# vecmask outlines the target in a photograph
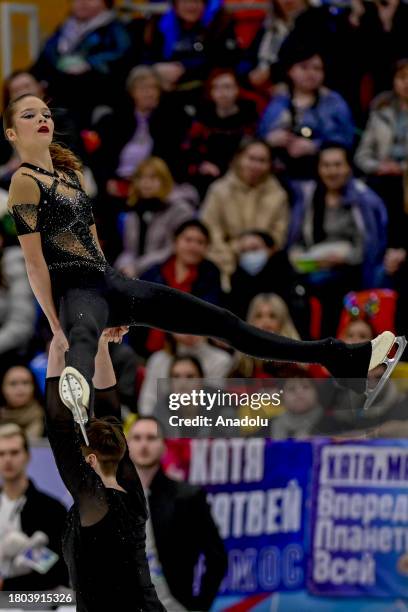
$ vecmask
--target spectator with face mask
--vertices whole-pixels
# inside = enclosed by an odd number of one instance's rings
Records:
[[[188,610],[209,610],[218,590],[227,568],[227,559],[223,543],[213,519],[203,490],[186,482],[178,482],[166,476],[161,466],[161,461],[165,448],[161,426],[157,420],[151,417],[139,417],[132,426],[127,437],[130,456],[139,474],[148,501],[150,517],[146,527],[146,546],[151,575],[159,597],[167,610],[174,612],[184,612]],[[205,568],[198,593],[193,593],[194,569],[199,560],[200,555],[204,556]]]
[[[272,236],[278,248],[282,247],[286,240],[289,216],[288,196],[271,171],[271,153],[267,144],[259,140],[249,140],[243,142],[235,157],[227,174],[213,183],[207,194],[201,210],[201,218],[210,230],[211,244],[209,255],[222,271],[224,289],[229,288],[230,278],[236,267],[237,245],[239,237],[243,231],[257,229],[267,232]]]
[[[240,317],[245,319],[249,304],[254,297],[261,293],[271,293],[278,294],[288,305],[290,309],[293,304],[297,312],[296,304],[301,299],[303,308],[307,308],[302,297],[306,292],[300,285],[299,279],[288,259],[287,252],[276,248],[273,238],[268,234],[259,230],[249,230],[242,233],[238,241],[238,262],[237,267],[231,278],[231,292],[226,296],[228,307]]]
[[[0,591],[35,591],[50,590],[68,583],[67,570],[62,559],[61,538],[67,512],[60,502],[37,489],[33,481],[27,476],[27,468],[30,458],[28,440],[22,429],[15,424],[0,425],[0,477],[3,483],[0,492]],[[22,562],[18,563],[12,549],[16,549],[19,542],[31,540],[34,533],[43,543],[47,542],[46,546],[59,556],[57,562],[44,574],[34,571]]]

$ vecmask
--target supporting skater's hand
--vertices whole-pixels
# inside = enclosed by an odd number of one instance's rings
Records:
[[[129,330],[129,326],[121,326],[117,327],[107,328],[102,333],[100,341],[106,343],[113,342],[121,344],[123,336],[127,334]]]
[[[67,339],[62,329],[63,328],[60,328],[54,332],[52,343],[57,351],[64,353],[69,350],[69,344]]]

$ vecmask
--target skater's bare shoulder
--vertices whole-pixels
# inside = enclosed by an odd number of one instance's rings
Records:
[[[12,177],[9,190],[8,203],[8,207],[10,211],[15,206],[21,204],[38,204],[40,200],[40,190],[38,184],[34,179],[34,175],[31,171],[24,168],[18,168],[15,172]]]

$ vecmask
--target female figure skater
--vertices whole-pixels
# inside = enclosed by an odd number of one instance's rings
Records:
[[[177,333],[208,336],[221,339],[241,352],[259,359],[323,364],[337,379],[348,379],[347,385],[361,393],[365,391],[367,372],[385,361],[395,339],[391,332],[385,332],[372,341],[356,345],[348,345],[333,338],[307,342],[296,341],[261,330],[249,325],[228,311],[174,289],[145,281],[124,278],[108,264],[99,245],[90,201],[83,189],[79,162],[70,151],[52,143],[53,122],[50,110],[42,100],[33,96],[23,96],[11,102],[4,114],[4,129],[6,137],[16,149],[23,163],[13,176],[9,194],[9,209],[13,214],[25,258],[30,285],[50,324],[55,343],[67,351],[66,366],[61,376],[60,391],[62,401],[72,410],[86,437],[83,425],[88,420],[87,409],[90,405],[92,379],[99,338],[105,328],[126,325],[143,325]],[[398,357],[388,364],[383,379],[388,377]]]
[[[87,428],[90,446],[81,445],[81,439],[70,412],[60,400],[58,388],[60,375],[64,367],[64,353],[57,338],[51,342],[46,383],[46,419],[48,436],[59,472],[75,503],[69,512],[63,536],[63,555],[68,568],[71,582],[76,594],[78,612],[111,612],[115,610],[141,612],[165,612],[152,584],[145,549],[145,525],[147,516],[146,503],[140,479],[130,459],[126,442],[120,423],[120,405],[115,376],[109,354],[108,343],[113,337],[125,334],[128,328],[121,328],[113,334],[107,330],[101,336],[95,363],[95,418],[90,419]]]

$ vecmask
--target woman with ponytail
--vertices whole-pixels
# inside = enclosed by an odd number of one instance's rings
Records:
[[[363,392],[368,371],[383,362],[394,343],[395,337],[391,332],[385,332],[371,342],[349,345],[333,338],[317,341],[301,342],[258,329],[246,323],[228,311],[181,291],[146,281],[125,278],[108,264],[100,247],[89,198],[84,191],[79,163],[70,152],[52,145],[53,122],[50,110],[40,98],[24,96],[11,102],[4,115],[4,133],[17,151],[23,163],[13,176],[9,197],[9,209],[13,215],[26,263],[29,280],[35,295],[49,322],[57,346],[66,352],[66,367],[62,373],[59,387],[61,400],[72,411],[87,441],[85,426],[92,398],[92,382],[99,339],[105,328],[117,328],[123,325],[142,325],[178,333],[213,337],[223,340],[241,352],[259,359],[323,364],[335,377],[348,379],[347,384],[359,392]],[[388,367],[385,378],[391,373]]]

